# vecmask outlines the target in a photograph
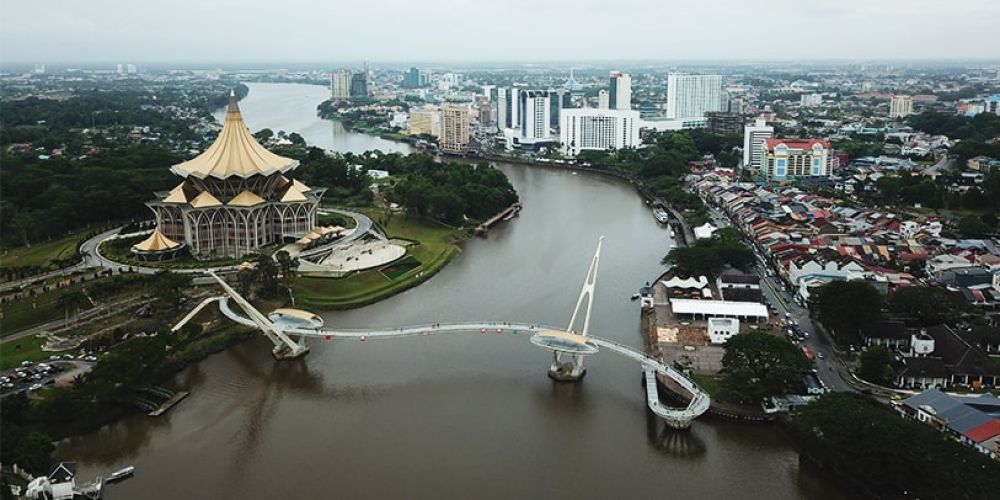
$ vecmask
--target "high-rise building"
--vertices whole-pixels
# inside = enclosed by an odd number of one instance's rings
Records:
[[[350,98],[369,98],[369,87],[367,70],[361,72],[355,73],[351,76],[350,85]]]
[[[550,92],[542,90],[520,90],[518,94],[518,114],[520,118],[520,138],[530,142],[536,140],[545,140],[550,138]]]
[[[351,82],[351,74],[349,71],[342,69],[332,71],[331,76],[331,98],[336,100],[339,99],[346,99],[350,98]]]
[[[563,109],[560,114],[559,124],[560,130],[560,141],[565,152],[570,155],[576,155],[582,150],[611,150],[637,147],[641,141],[639,136],[640,116],[639,111],[606,109],[577,108],[575,109]]]
[[[824,177],[830,174],[833,157],[828,140],[814,139],[769,138],[764,140],[761,146],[762,162],[762,172],[768,181],[782,181],[792,179],[810,177]]]
[[[986,98],[983,104],[983,112],[991,113],[995,114],[1000,115],[1000,94],[996,95],[992,95]]]
[[[120,63],[117,64],[116,73],[119,74],[119,75],[124,74],[124,65]]]
[[[427,76],[425,72],[415,67],[412,67],[404,74],[403,87],[408,88],[418,88],[426,86],[427,80]]]
[[[821,94],[815,93],[810,94],[805,94],[801,95],[800,100],[800,106],[805,107],[809,107],[818,106],[822,104],[823,99]]]
[[[316,229],[316,208],[326,188],[313,189],[290,177],[300,161],[274,154],[256,141],[244,122],[235,97],[232,93],[223,127],[214,143],[196,158],[171,166],[170,171],[184,179],[169,192],[157,193],[157,199],[146,204],[153,211],[156,221],[156,228],[150,237],[132,246],[132,252],[143,260],[163,260],[174,256],[185,246],[195,258],[239,257],[291,238],[300,238]]]
[[[773,137],[774,131],[773,127],[767,125],[766,121],[762,119],[757,119],[755,123],[744,127],[743,167],[758,170],[761,168],[763,155],[761,147],[765,140]]]
[[[441,134],[439,137],[439,145],[443,151],[455,153],[463,153],[467,151],[469,143],[470,128],[469,111],[468,107],[461,105],[446,105],[441,108]]]
[[[631,98],[632,94],[631,87],[631,78],[628,74],[617,71],[610,72],[609,98],[608,109],[631,110]]]
[[[666,114],[667,118],[698,118],[703,117],[705,112],[714,111],[722,111],[721,103],[722,99],[722,79],[720,75],[690,75],[670,73],[667,79],[667,101]]]
[[[598,109],[610,109],[610,99],[608,91],[604,89],[600,89],[598,93]]]
[[[496,116],[498,129],[508,128],[515,129],[520,128],[520,112],[518,96],[522,89],[516,86],[507,88],[497,88],[497,96],[495,100],[497,112]]]
[[[441,112],[435,109],[416,109],[411,110],[408,121],[408,134],[413,135],[431,135],[439,138],[441,134]]]
[[[890,103],[890,107],[889,118],[902,118],[912,114],[912,97],[908,95],[892,95]]]

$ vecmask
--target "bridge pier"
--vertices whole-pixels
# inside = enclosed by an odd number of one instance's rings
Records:
[[[286,360],[295,359],[305,355],[309,352],[309,348],[305,343],[305,336],[301,336],[293,348],[283,344],[281,345],[276,345],[272,350],[273,356],[278,360]]]
[[[583,355],[576,355],[568,354],[555,350],[553,362],[548,371],[548,376],[554,380],[561,382],[575,382],[579,381],[585,376],[586,372],[583,361]],[[564,359],[564,354],[568,359]]]

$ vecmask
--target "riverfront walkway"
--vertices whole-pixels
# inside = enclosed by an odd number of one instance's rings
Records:
[[[646,373],[647,407],[674,428],[687,428],[692,420],[705,413],[709,409],[710,401],[708,394],[682,373],[652,357],[625,345],[611,340],[589,335],[587,340],[596,346],[626,357],[640,364]],[[304,337],[319,337],[327,339],[354,339],[360,341],[409,337],[446,333],[460,333],[501,334],[507,332],[514,334],[531,334],[559,329],[554,327],[536,324],[496,321],[471,321],[473,322],[432,324],[385,329],[361,329],[299,328],[289,325],[281,325],[281,331],[286,334]],[[686,408],[666,407],[659,399],[655,381],[655,373],[669,378],[691,393],[691,398]],[[218,297],[220,311],[231,320],[250,327],[260,328],[255,321],[233,310],[229,305],[228,297]]]

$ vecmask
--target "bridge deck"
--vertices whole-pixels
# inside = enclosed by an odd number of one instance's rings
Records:
[[[652,411],[674,427],[687,427],[691,421],[707,411],[710,404],[709,395],[682,373],[652,357],[618,342],[590,335],[587,339],[595,345],[626,357],[641,364],[645,373],[647,389],[647,404]],[[283,329],[283,333],[308,337],[359,339],[377,339],[396,338],[444,333],[480,332],[493,333],[507,331],[514,332],[533,333],[545,330],[558,330],[558,328],[543,325],[514,322],[490,321],[492,322],[476,322],[420,325],[386,329],[334,329],[328,328],[306,329],[290,327]],[[655,378],[657,372],[675,381],[693,396],[686,408],[674,408],[663,405],[658,396]],[[229,305],[228,297],[224,297],[219,300],[220,309],[225,316],[238,323],[257,328],[254,321],[232,310]]]

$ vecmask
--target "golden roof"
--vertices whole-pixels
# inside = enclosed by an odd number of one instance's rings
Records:
[[[207,191],[204,191],[190,201],[191,206],[197,208],[203,208],[216,206],[220,206],[223,204],[217,198]]]
[[[244,190],[228,202],[227,205],[245,207],[253,206],[266,202],[263,198],[248,190]]]
[[[184,183],[181,183],[170,191],[169,194],[161,201],[168,203],[186,203],[189,201],[186,194],[184,190]]]
[[[297,188],[294,183],[285,191],[279,202],[288,202],[307,201],[308,199],[305,195],[303,191]]]
[[[289,316],[311,321],[317,319],[318,316],[314,313],[313,313],[299,309],[287,308],[280,308],[275,310],[270,314],[276,314]]]
[[[290,170],[298,166],[299,161],[277,155],[267,150],[252,136],[244,122],[236,100],[235,94],[231,92],[229,104],[223,127],[214,143],[197,157],[171,167],[171,171],[183,177],[191,176],[202,179],[209,177],[224,179],[234,176],[246,178],[259,174],[265,176]]]
[[[181,244],[166,237],[156,228],[148,238],[134,245],[132,249],[145,252],[153,252],[169,250],[179,247]]]

